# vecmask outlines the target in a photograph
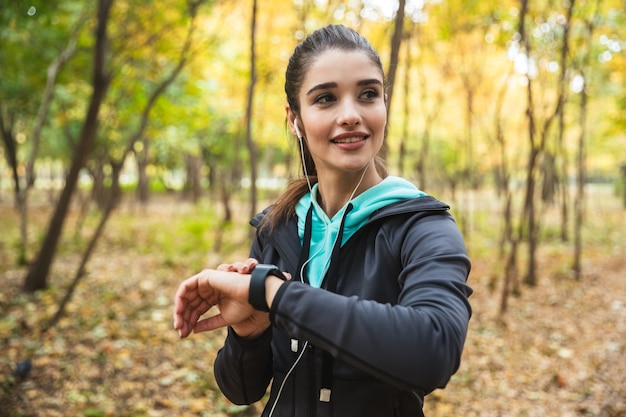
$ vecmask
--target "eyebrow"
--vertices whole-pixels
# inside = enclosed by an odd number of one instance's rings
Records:
[[[336,82],[326,82],[328,83],[323,83],[313,86],[311,89],[307,91],[306,95],[310,95],[316,91],[326,89],[335,88],[338,86]],[[374,84],[382,86],[383,84],[381,80],[377,79],[365,79],[357,82],[357,86],[363,86],[370,85]]]

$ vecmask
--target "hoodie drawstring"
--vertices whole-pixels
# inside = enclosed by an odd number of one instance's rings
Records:
[[[331,292],[336,292],[338,281],[339,258],[344,228],[347,216],[353,208],[352,204],[348,203],[343,214],[339,230],[332,250],[329,267],[322,282],[321,287]],[[322,351],[321,378],[321,386],[319,400],[323,402],[329,402],[332,389],[332,383],[334,359],[330,353],[326,351]],[[309,283],[308,277],[305,265],[309,258],[310,252],[312,229],[312,214],[313,208],[312,204],[307,213],[304,232],[302,252],[299,261],[299,265],[300,277],[303,282]]]

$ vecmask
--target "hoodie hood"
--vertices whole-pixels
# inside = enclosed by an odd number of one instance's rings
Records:
[[[372,213],[384,207],[402,200],[418,198],[427,195],[411,183],[399,177],[389,176],[375,186],[367,190],[350,201],[330,220],[318,202],[318,184],[314,185],[311,192],[304,195],[296,206],[296,212],[298,219],[298,232],[301,243],[304,243],[307,212],[312,209],[312,217],[310,247],[307,261],[302,265],[308,269],[307,275],[311,286],[320,287],[330,265],[333,249],[336,244],[344,245],[369,219]],[[337,242],[339,236],[341,236],[341,242]],[[302,270],[298,278],[302,279]],[[343,230],[339,232],[343,222]]]

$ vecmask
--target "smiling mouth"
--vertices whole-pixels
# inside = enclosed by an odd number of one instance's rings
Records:
[[[357,136],[353,137],[349,137],[337,139],[332,140],[332,143],[339,144],[355,143],[366,139],[366,137],[364,136]]]

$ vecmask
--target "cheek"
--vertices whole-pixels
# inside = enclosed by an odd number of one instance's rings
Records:
[[[383,104],[383,108],[376,112],[376,113],[372,119],[374,123],[382,129],[384,130],[384,128],[386,124],[386,120],[387,116],[386,109]]]
[[[329,123],[328,119],[319,114],[308,114],[306,118],[307,128],[307,136],[310,140],[314,141],[321,137],[326,137],[330,128],[331,123]]]

